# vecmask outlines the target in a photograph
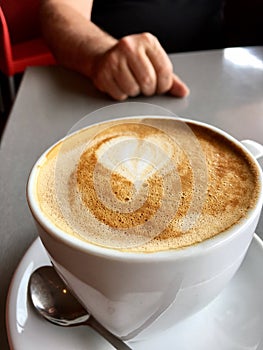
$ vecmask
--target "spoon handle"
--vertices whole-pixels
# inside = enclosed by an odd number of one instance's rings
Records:
[[[127,345],[120,339],[114,335],[105,328],[99,323],[98,323],[94,317],[90,316],[86,322],[84,323],[87,325],[88,325],[95,330],[107,340],[118,350],[132,350],[132,348],[131,348]]]

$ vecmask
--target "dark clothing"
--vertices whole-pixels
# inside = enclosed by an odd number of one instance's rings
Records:
[[[175,52],[190,51],[206,49],[219,48],[224,47],[223,22],[222,14],[223,12],[223,0],[94,0],[92,15],[92,21],[104,30],[116,38],[120,38],[126,35],[145,32],[150,32],[158,38],[161,44],[168,53]]]

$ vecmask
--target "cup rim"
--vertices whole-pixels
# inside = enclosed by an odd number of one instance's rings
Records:
[[[248,213],[236,223],[226,230],[218,234],[199,243],[185,247],[153,252],[132,252],[109,247],[104,247],[97,244],[82,240],[69,234],[65,233],[48,219],[43,213],[37,203],[35,191],[35,179],[38,173],[38,169],[45,159],[47,154],[56,146],[65,139],[77,133],[82,129],[73,132],[60,139],[43,152],[32,167],[28,179],[26,187],[26,197],[29,208],[33,217],[38,224],[47,234],[69,246],[80,251],[94,255],[101,256],[116,260],[137,261],[147,261],[160,260],[181,259],[189,256],[202,255],[228,242],[233,239],[238,235],[240,230],[249,225],[259,214],[261,210],[263,202],[263,174],[262,169],[253,155],[242,143],[226,132],[217,127],[204,122],[177,116],[147,115],[138,115],[134,116],[113,118],[107,120],[89,125],[86,128],[118,120],[141,119],[155,118],[158,119],[172,119],[205,127],[223,136],[235,144],[245,152],[256,166],[258,170],[260,187],[257,201],[253,208],[249,209]]]

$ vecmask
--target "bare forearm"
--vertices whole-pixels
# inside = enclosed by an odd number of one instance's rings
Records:
[[[44,35],[52,50],[59,64],[79,72],[90,78],[97,88],[118,100],[123,100],[130,96],[135,96],[141,93],[148,95],[164,93],[169,91],[176,96],[186,96],[189,91],[185,84],[174,74],[172,65],[167,55],[161,46],[157,38],[148,33],[130,35],[118,40],[104,32],[91,21],[91,10],[94,0],[42,0],[41,9],[41,20]]]
[[[87,76],[91,76],[94,63],[98,58],[113,47],[118,41],[103,31],[91,22],[89,8],[86,13],[81,13],[81,9],[76,8],[66,1],[50,0],[43,0],[40,9],[40,15],[43,33],[59,64],[78,71]]]

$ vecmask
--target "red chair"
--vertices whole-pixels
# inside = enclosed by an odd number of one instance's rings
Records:
[[[24,71],[28,66],[51,65],[55,64],[55,60],[41,36],[38,18],[38,1],[34,0],[1,0],[0,13],[0,70],[4,75],[8,77],[10,98],[13,100],[15,96],[15,87],[14,78],[15,74],[24,72]]]

